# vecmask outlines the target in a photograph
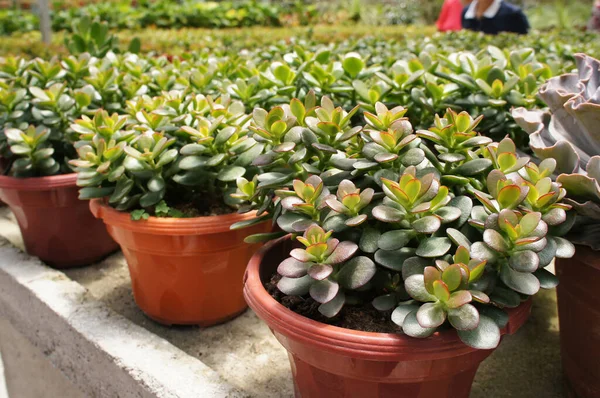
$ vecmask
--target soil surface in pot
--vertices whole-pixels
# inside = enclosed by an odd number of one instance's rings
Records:
[[[277,288],[277,284],[282,277],[276,273],[264,287],[271,296],[282,305],[300,315],[319,322],[339,327],[360,331],[380,333],[398,333],[402,329],[389,320],[393,310],[385,311],[379,311],[372,306],[371,300],[367,300],[364,304],[355,306],[349,305],[345,305],[338,315],[332,318],[328,318],[322,315],[318,310],[320,304],[310,297],[290,296],[286,296]]]

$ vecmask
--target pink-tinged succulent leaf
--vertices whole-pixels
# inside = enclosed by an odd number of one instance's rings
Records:
[[[334,298],[330,301],[324,304],[322,304],[318,307],[318,311],[323,315],[329,318],[336,316],[343,307],[345,303],[345,296],[344,292],[340,289]]]
[[[469,262],[468,266],[470,270],[469,278],[469,282],[475,282],[480,279],[484,272],[487,262],[487,260],[479,261],[478,259],[474,259]]]
[[[342,286],[346,289],[353,290],[361,288],[371,280],[375,274],[376,270],[376,265],[370,258],[363,256],[359,256],[351,259],[344,264],[337,275],[337,279],[341,286]]]
[[[426,288],[427,292],[433,295],[434,293],[433,283],[436,281],[441,279],[441,273],[438,269],[434,267],[428,266],[429,267],[425,267],[423,276],[424,278],[425,290]]]
[[[349,241],[343,241],[338,244],[333,252],[329,255],[325,261],[326,264],[337,264],[342,263],[348,260],[355,254],[358,249],[358,245],[356,243]]]
[[[341,202],[345,196],[349,194],[359,193],[358,192],[360,191],[356,187],[354,183],[349,180],[342,180],[339,185],[337,191],[337,197]]]
[[[374,217],[380,221],[388,223],[393,223],[402,221],[405,217],[405,214],[399,210],[388,206],[380,205],[373,208],[372,213],[373,217]]]
[[[308,270],[308,275],[309,275],[314,279],[318,281],[320,281],[327,278],[331,275],[333,271],[333,267],[331,265],[325,264],[312,264]]]
[[[469,264],[470,260],[470,256],[469,251],[466,247],[462,245],[458,247],[454,256],[453,259],[455,263],[461,263],[467,265]]]
[[[408,314],[412,312],[416,312],[420,306],[413,304],[400,303],[394,310],[391,315],[391,320],[398,326],[402,327],[405,319]]]
[[[575,252],[575,246],[569,241],[563,238],[559,237],[554,237],[554,240],[557,245],[556,258],[570,258],[574,256]]]
[[[358,205],[357,208],[361,209],[368,205],[371,201],[374,195],[374,191],[372,188],[368,188],[360,192],[360,200]]]
[[[502,235],[498,232],[494,230],[490,229],[486,229],[483,236],[484,242],[490,247],[498,252],[503,253],[507,252],[510,248],[509,244]]]
[[[446,304],[447,304],[448,308],[457,308],[469,303],[473,300],[473,298],[470,292],[465,290],[461,290],[451,294],[449,299]]]
[[[418,301],[425,302],[434,302],[438,299],[432,294],[427,291],[424,280],[424,276],[420,274],[412,275],[405,280],[405,288],[408,294],[414,299]]]
[[[479,316],[479,321],[477,327],[471,330],[458,330],[458,334],[462,341],[469,346],[478,349],[493,349],[497,347],[500,341],[501,334],[498,326],[493,319],[483,316]]]
[[[309,291],[311,297],[316,301],[322,304],[328,303],[335,298],[338,292],[340,287],[338,283],[329,279],[323,279],[325,280],[318,281],[311,284]]]
[[[450,296],[450,292],[447,285],[441,280],[437,280],[433,282],[433,286],[434,294],[437,298],[439,301],[446,303]]]
[[[327,198],[325,202],[329,208],[338,213],[345,214],[346,214],[350,213],[350,209],[340,202],[334,197],[330,196],[331,197]]]
[[[324,254],[324,257],[327,257],[333,253],[333,252],[338,245],[339,244],[339,240],[335,238],[332,238],[327,241],[327,248]]]
[[[418,322],[416,317],[417,311],[413,311],[408,314],[405,317],[402,325],[403,331],[406,335],[417,338],[425,338],[431,336],[436,330],[436,328],[423,328]]]
[[[426,216],[415,221],[410,226],[416,231],[423,234],[432,234],[436,232],[441,226],[441,221],[439,217],[433,216]]]
[[[497,200],[499,204],[502,209],[513,209],[521,203],[525,196],[522,193],[524,187],[520,187],[516,185],[509,185],[502,188],[498,193]]]
[[[521,231],[521,236],[528,236],[533,233],[540,223],[542,217],[541,213],[537,212],[530,212],[523,216],[519,223]]]
[[[478,326],[480,319],[479,313],[473,305],[469,304],[465,304],[457,308],[453,308],[448,310],[448,319],[450,323],[455,329],[460,330],[473,330]]]
[[[277,286],[279,290],[283,293],[287,295],[296,296],[302,296],[307,294],[313,281],[310,276],[307,275],[299,278],[290,278],[284,277],[278,282]]]
[[[295,210],[295,206],[304,203],[304,201],[298,197],[294,196],[288,196],[290,197],[286,197],[281,200],[281,204],[284,209],[292,211]]]
[[[290,257],[285,260],[281,262],[276,271],[281,275],[285,277],[292,278],[298,278],[302,277],[306,275],[308,268],[314,263],[308,262],[301,262],[294,258]]]
[[[463,273],[461,267],[457,264],[453,264],[448,267],[443,271],[442,276],[442,280],[447,286],[450,292],[457,290],[462,283],[463,277]]]
[[[301,262],[309,262],[314,261],[316,260],[314,256],[308,253],[306,250],[297,248],[298,249],[293,249],[290,253],[291,256],[295,259]]]
[[[490,300],[489,296],[483,292],[475,290],[470,290],[471,295],[474,301],[485,304],[489,304]]]
[[[514,270],[508,266],[502,266],[500,274],[500,278],[505,284],[509,288],[519,293],[526,295],[534,295],[540,290],[540,282],[533,274],[520,272]]]
[[[368,218],[366,214],[363,214],[356,216],[346,220],[345,224],[350,227],[355,227],[360,225],[365,222]]]
[[[446,318],[446,313],[442,307],[439,303],[424,303],[419,309],[416,314],[417,320],[420,326],[424,328],[435,328],[441,325],[445,322]]]

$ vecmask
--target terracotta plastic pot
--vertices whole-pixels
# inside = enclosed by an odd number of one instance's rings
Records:
[[[27,252],[38,257],[47,264],[57,268],[66,268],[91,264],[98,261],[118,249],[118,245],[111,239],[101,222],[95,219],[91,213],[87,201],[78,200],[77,175],[73,174],[33,178],[19,178],[0,176],[0,199],[8,205],[14,214],[19,224]]]
[[[575,257],[568,259],[559,259],[556,263],[556,268],[559,284],[557,288],[561,349],[563,368],[567,381],[567,387],[570,396],[574,396],[582,398],[595,398],[600,397],[600,308],[597,304],[600,300],[600,254],[587,247],[577,245]]]
[[[147,220],[132,221],[129,213],[116,211],[99,200],[94,200],[89,204],[93,214],[104,221],[110,234],[120,245],[128,264],[136,303],[146,315],[160,323],[183,325],[189,324],[207,326],[227,321],[243,312],[247,307],[242,294],[242,281],[246,264],[260,245],[249,245],[242,241],[248,235],[270,231],[271,223],[267,221],[241,230],[230,231],[230,227],[233,223],[255,217],[254,213],[180,219],[151,217]]]
[[[472,349],[461,342],[455,331],[448,330],[423,340],[399,334],[361,332],[320,323],[301,316],[286,308],[273,299],[263,287],[263,283],[271,277],[282,260],[287,257],[290,249],[289,240],[282,238],[263,247],[250,261],[245,278],[244,294],[251,308],[265,321],[281,344],[288,350],[294,382],[295,396],[299,398],[328,397],[411,398],[467,398],[478,366],[493,351]],[[502,332],[512,334],[524,324],[530,313],[532,302],[528,301],[510,312],[510,322]]]

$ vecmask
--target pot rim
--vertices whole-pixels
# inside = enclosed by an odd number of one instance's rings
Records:
[[[367,332],[354,330],[326,324],[301,316],[277,302],[265,289],[260,278],[260,267],[267,252],[284,240],[290,239],[290,234],[264,245],[250,260],[244,278],[244,295],[249,305],[272,330],[304,343],[318,346],[324,350],[357,358],[376,360],[420,360],[450,357],[479,350],[463,344],[455,330],[451,329],[438,332],[426,339],[419,339],[400,334]],[[501,330],[501,334],[512,334],[524,324],[528,317],[531,307],[531,299],[516,308],[507,310],[510,318],[508,325]]]
[[[186,218],[174,218],[170,217],[164,218],[151,216],[146,220],[131,220],[130,212],[123,212],[115,209],[106,204],[104,199],[92,199],[90,202],[90,210],[95,217],[103,220],[106,224],[137,232],[155,235],[201,235],[228,232],[232,224],[238,222],[252,219],[256,217],[256,212],[250,212],[242,214],[234,213],[223,215]]]
[[[0,189],[13,189],[23,191],[43,191],[76,186],[77,177],[77,173],[67,173],[69,174],[64,174],[40,177],[29,177],[21,178],[10,176],[0,175]]]

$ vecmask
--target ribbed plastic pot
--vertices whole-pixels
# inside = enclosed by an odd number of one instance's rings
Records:
[[[577,246],[575,256],[570,259],[559,259],[556,263],[556,269],[559,280],[557,291],[562,362],[570,397],[589,398],[600,398],[600,308],[597,304],[600,300],[600,258],[599,253],[585,246]]]
[[[208,326],[224,322],[237,316],[247,308],[242,292],[242,282],[245,268],[249,260],[260,245],[243,243],[244,237],[253,234],[271,231],[271,223],[267,221],[239,230],[230,230],[231,224],[256,217],[253,213],[191,218],[163,218],[151,217],[147,220],[132,221],[129,213],[117,211],[100,200],[93,200],[89,203],[93,214],[104,221],[109,233],[120,245],[128,264],[135,301],[145,314],[159,323],[170,325],[193,325]]]
[[[493,351],[472,349],[461,342],[455,331],[444,331],[426,339],[416,339],[399,334],[361,332],[324,324],[301,316],[286,308],[273,299],[263,287],[263,283],[271,278],[279,263],[288,256],[290,247],[289,238],[282,238],[266,245],[254,255],[249,264],[244,281],[244,295],[249,305],[270,328],[280,343],[287,349],[294,381],[295,397],[300,398],[327,397],[386,398],[467,398],[478,366]],[[530,313],[532,302],[528,301],[510,312],[510,321],[502,333],[512,334],[524,324]]]
[[[67,268],[91,264],[100,260],[118,249],[118,245],[113,241],[100,221],[95,219],[91,213],[87,201],[78,200],[77,174],[72,174],[31,178],[17,178],[6,176],[0,176],[0,199],[8,205],[18,221],[27,253],[38,257],[47,264],[57,268]]]

